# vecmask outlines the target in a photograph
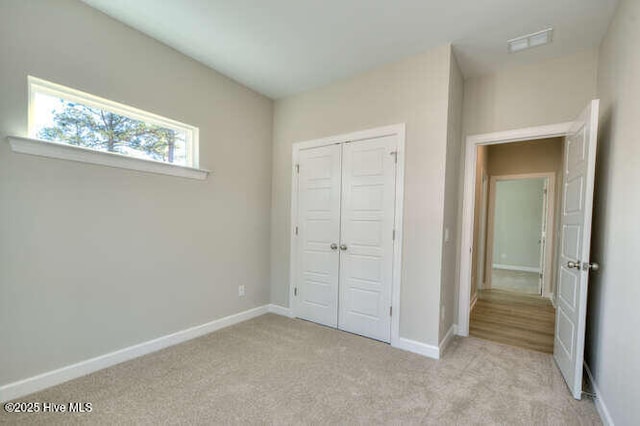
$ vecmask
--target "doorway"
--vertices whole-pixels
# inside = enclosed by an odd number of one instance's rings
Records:
[[[563,138],[549,138],[478,148],[484,152],[478,154],[477,174],[483,178],[476,202],[479,207],[476,211],[474,222],[478,224],[478,234],[474,239],[474,250],[478,255],[473,259],[477,285],[471,288],[473,302],[471,308],[470,335],[498,342],[549,353],[553,352],[555,311],[549,296],[553,294],[554,283],[551,251],[555,241],[554,225],[555,221],[555,188],[556,176],[561,173],[562,165]]]
[[[564,150],[559,194],[561,201],[557,224],[558,235],[553,257],[556,271],[556,294],[552,296],[556,306],[553,357],[574,398],[581,400],[586,317],[587,313],[587,293],[590,271],[598,271],[599,265],[590,261],[590,246],[599,109],[599,100],[592,100],[574,121],[554,125],[535,127],[480,135],[468,136],[466,140],[462,218],[462,233],[460,251],[460,267],[458,325],[458,335],[468,336],[472,305],[472,289],[474,280],[472,263],[477,251],[474,241],[477,234],[477,226],[474,220],[477,204],[478,182],[476,166],[480,157],[479,148],[496,145],[509,145],[516,142],[545,138],[562,137]]]
[[[399,125],[293,144],[294,173],[292,179],[292,221],[291,296],[293,312],[296,317],[345,331],[393,344],[398,341],[399,325],[400,273],[404,156],[404,125]]]
[[[553,292],[552,249],[555,238],[554,226],[555,218],[555,190],[556,172],[490,176],[490,181],[488,213],[488,235],[486,255],[477,259],[485,264],[489,273],[484,282],[485,288],[516,292],[522,294],[550,297]],[[547,169],[559,169],[561,162],[561,138],[538,142],[558,145],[538,152],[545,152]],[[485,213],[479,212],[482,218]]]

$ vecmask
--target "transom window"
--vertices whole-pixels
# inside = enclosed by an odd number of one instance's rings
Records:
[[[198,128],[185,124],[115,102],[30,76],[28,80],[29,84],[29,136],[36,139],[67,144],[99,151],[114,153],[137,158],[198,168]]]

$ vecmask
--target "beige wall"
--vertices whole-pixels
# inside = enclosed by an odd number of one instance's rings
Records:
[[[568,56],[527,65],[506,68],[495,73],[469,78],[465,81],[464,106],[464,127],[467,135],[484,133],[570,121],[575,118],[595,95],[597,63],[597,50],[587,50]]]
[[[451,55],[448,116],[445,183],[444,215],[443,226],[448,234],[448,239],[443,239],[442,246],[441,306],[440,310],[441,316],[439,332],[440,342],[457,319],[457,295],[459,287],[459,256],[460,238],[457,225],[461,212],[458,193],[461,188],[460,169],[460,161],[462,154],[462,109],[464,85],[463,77],[454,55]]]
[[[553,172],[558,174],[561,170],[564,138],[552,138],[538,140],[489,146],[487,152],[487,171],[490,176],[520,174]]]
[[[451,50],[448,45],[319,89],[281,100],[276,102],[274,120],[273,172],[271,247],[272,303],[288,306],[291,169],[291,151],[293,143],[321,137],[399,123],[406,123],[406,154],[404,232],[400,326],[401,336],[430,344],[437,344],[439,335],[439,314],[442,250],[444,188],[447,141],[447,123]]]
[[[272,113],[272,102],[167,47],[123,25],[77,1],[56,0],[40,1],[0,1],[0,240],[0,385],[21,379],[264,304],[269,302],[269,244]],[[6,135],[27,135],[27,74],[72,87],[200,127],[201,166],[214,172],[205,182],[12,153],[5,139]],[[237,298],[237,285],[246,284],[247,297]]]
[[[640,2],[633,0],[622,0],[607,34],[601,46],[598,77],[598,95],[601,99],[601,117],[597,163],[595,204],[592,249],[592,259],[600,263],[601,271],[592,274],[589,289],[588,322],[586,352],[586,361],[594,375],[600,391],[599,397],[606,404],[615,425],[636,425],[640,419],[640,361],[640,340],[638,333],[640,322],[640,282],[638,270],[638,259],[640,251],[640,192],[637,187],[640,177],[640,50]]]

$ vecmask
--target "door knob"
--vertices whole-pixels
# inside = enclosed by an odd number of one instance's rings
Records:
[[[344,251],[347,250],[347,246],[345,244],[341,244],[340,247],[340,249]]]
[[[339,246],[335,243],[332,243],[330,246],[330,247],[332,250],[336,250],[338,247]]]
[[[599,264],[596,262],[592,262],[590,263],[584,262],[581,269],[586,270],[598,271],[599,269]]]
[[[571,269],[576,269],[580,270],[581,266],[581,265],[579,261],[568,261],[567,263],[567,267]]]

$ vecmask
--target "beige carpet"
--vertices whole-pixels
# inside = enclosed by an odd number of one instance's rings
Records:
[[[576,401],[572,399],[550,355],[502,345],[473,338],[456,338],[442,359],[437,361],[392,348],[385,344],[299,320],[293,320],[269,314],[180,345],[131,361],[20,399],[24,401],[68,402],[73,401],[92,402],[93,410],[90,414],[0,415],[0,421],[24,424],[230,424],[250,423],[273,424],[429,424],[578,425],[601,424],[591,400]]]

